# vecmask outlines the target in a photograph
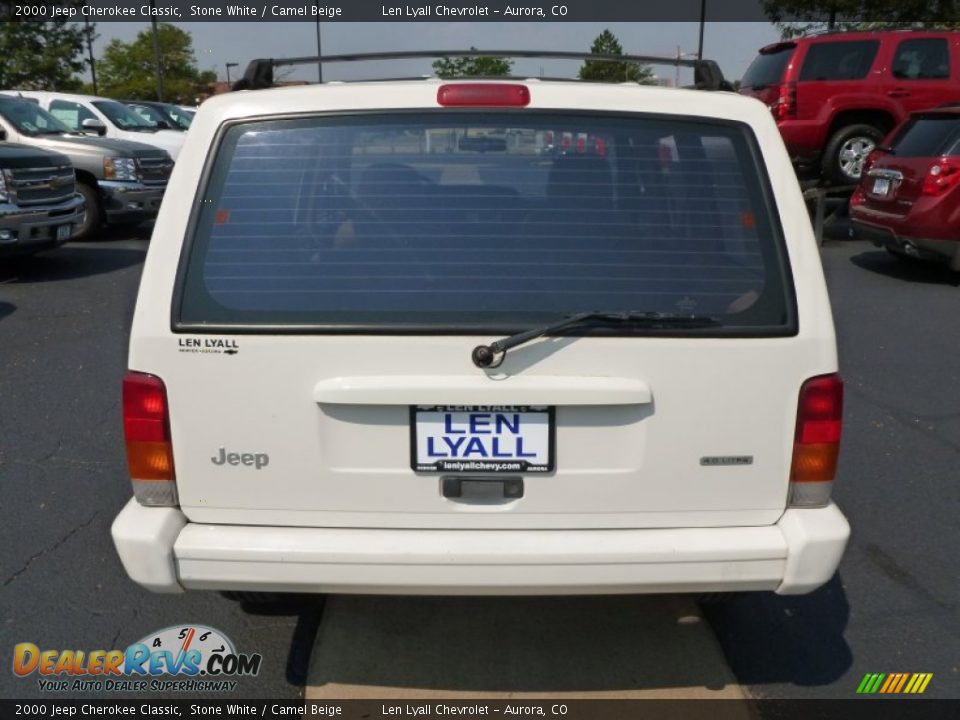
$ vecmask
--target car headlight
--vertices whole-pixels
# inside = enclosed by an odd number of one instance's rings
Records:
[[[103,162],[105,178],[109,180],[128,181],[137,181],[137,172],[136,163],[133,158],[115,158],[107,157]]]
[[[0,170],[0,202],[9,202],[10,200],[9,195],[7,191],[6,180],[6,171]]]

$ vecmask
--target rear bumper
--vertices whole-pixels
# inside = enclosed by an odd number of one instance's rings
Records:
[[[886,247],[895,252],[920,259],[927,260],[948,262],[953,270],[960,270],[960,241],[910,237],[902,236],[890,228],[865,222],[853,216],[851,223],[855,236],[861,239],[868,240],[878,247]]]
[[[529,594],[587,594],[773,590],[781,594],[806,594],[828,581],[835,573],[849,536],[849,524],[834,504],[821,509],[787,510],[775,526],[752,527],[631,530],[408,530],[230,526],[189,523],[178,508],[142,507],[132,498],[114,521],[111,534],[125,569],[133,581],[154,592],[180,592],[185,589],[255,590],[289,592],[524,595]]]

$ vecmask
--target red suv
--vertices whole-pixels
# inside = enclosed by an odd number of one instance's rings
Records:
[[[874,151],[866,160],[860,185],[851,197],[850,212],[855,234],[885,247],[897,256],[949,261],[952,270],[960,270],[960,107],[931,110],[915,114],[891,133],[888,143]]]
[[[834,183],[851,184],[858,182],[864,160],[880,139],[911,112],[960,101],[960,32],[917,30],[884,31],[825,34],[776,43],[762,48],[742,79],[740,92],[760,99],[772,109],[789,153],[800,171],[811,170]]]

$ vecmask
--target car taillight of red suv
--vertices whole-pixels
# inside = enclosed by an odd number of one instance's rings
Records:
[[[886,248],[896,256],[948,261],[955,270],[960,270],[960,107],[933,110],[915,114],[892,132],[888,139],[888,145],[874,151],[867,159],[860,184],[850,199],[851,217],[856,234]]]

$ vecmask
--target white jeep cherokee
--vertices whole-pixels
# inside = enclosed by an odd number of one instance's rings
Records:
[[[198,112],[170,181],[146,260],[132,331],[122,411],[134,496],[113,523],[114,542],[129,577],[151,591],[198,589],[372,593],[465,594],[608,593],[765,590],[786,594],[810,592],[834,575],[850,530],[830,496],[840,437],[842,397],[831,312],[818,252],[790,161],[769,110],[757,101],[727,93],[544,81],[444,81],[432,79],[300,87],[234,93],[208,100]]]

